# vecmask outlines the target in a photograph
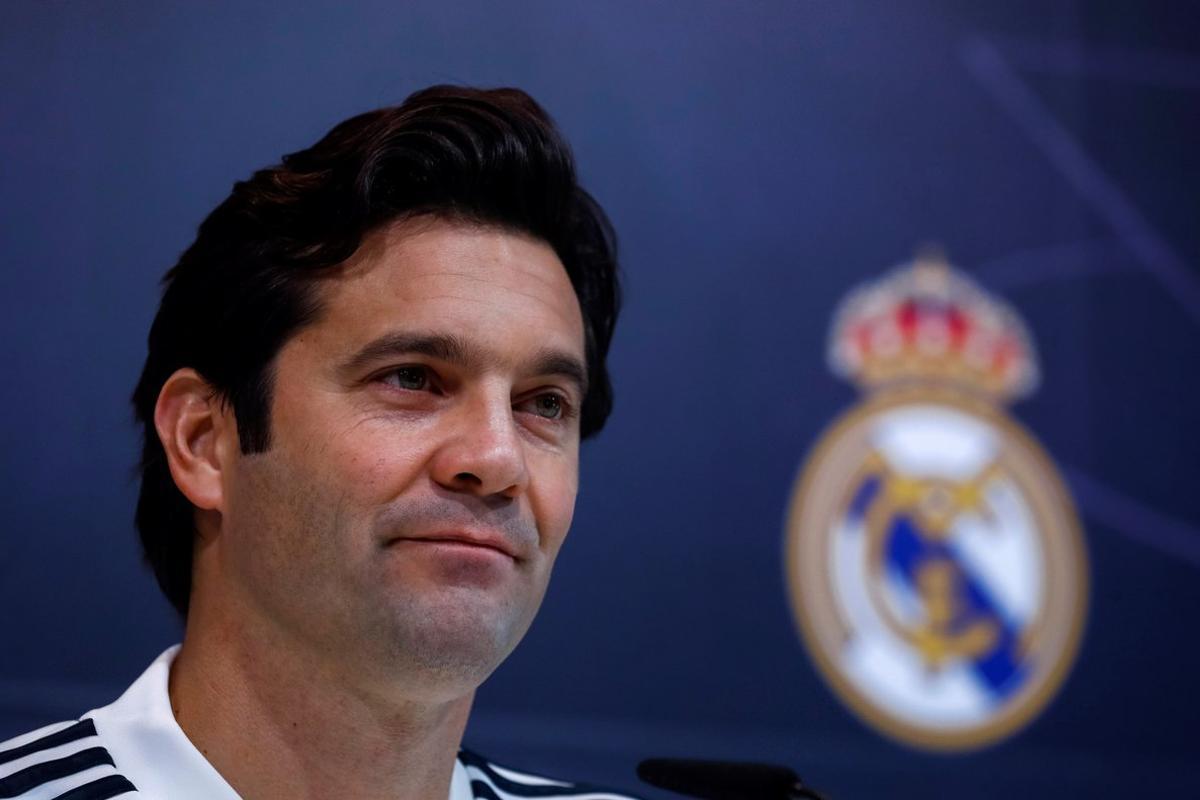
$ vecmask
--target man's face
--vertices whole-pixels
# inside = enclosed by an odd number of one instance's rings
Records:
[[[376,233],[339,275],[320,285],[321,316],[286,343],[275,360],[270,448],[262,453],[239,457],[223,482],[228,500],[222,524],[220,565],[224,583],[235,585],[243,610],[281,640],[374,681],[402,680],[407,688],[443,698],[472,689],[511,651],[533,619],[572,517],[576,493],[584,350],[582,313],[562,263],[544,242],[493,229],[419,218]]]

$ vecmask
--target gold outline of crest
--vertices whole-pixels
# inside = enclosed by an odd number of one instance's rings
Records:
[[[1011,735],[1032,721],[1056,694],[1076,660],[1086,620],[1089,577],[1089,564],[1075,507],[1050,457],[1022,426],[988,402],[941,385],[910,385],[877,391],[840,416],[822,433],[793,486],[786,523],[785,568],[794,618],[809,655],[836,696],[869,726],[904,744],[944,752],[972,750],[993,744]],[[1037,667],[1027,686],[1004,703],[988,723],[970,728],[943,730],[917,726],[893,716],[856,688],[837,663],[837,652],[846,635],[844,623],[837,618],[827,567],[831,522],[848,506],[851,478],[862,465],[864,453],[841,453],[876,414],[906,405],[941,405],[983,421],[1001,434],[1004,445],[1001,457],[1012,463],[1007,475],[1016,483],[1035,520],[1045,565],[1042,635],[1048,639],[1039,652],[1053,654],[1048,667]]]

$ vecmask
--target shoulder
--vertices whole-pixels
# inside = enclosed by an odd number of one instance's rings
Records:
[[[471,751],[464,749],[459,752],[459,760],[464,766],[470,779],[471,789],[476,800],[507,800],[511,798],[537,798],[544,800],[639,800],[638,796],[585,783],[572,782],[533,774],[497,764]]]
[[[135,792],[135,788],[129,780],[119,774],[91,719],[85,718],[53,724],[0,743],[0,798],[17,798],[21,800],[106,800]]]

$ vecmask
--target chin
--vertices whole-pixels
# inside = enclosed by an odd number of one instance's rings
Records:
[[[418,602],[404,601],[392,606],[392,617],[374,640],[378,643],[386,642],[389,659],[398,677],[406,681],[418,680],[422,683],[457,696],[476,689],[512,651],[528,629],[533,613],[519,613],[516,604],[497,602],[494,596],[479,597],[477,592],[453,591],[435,599],[425,596]]]

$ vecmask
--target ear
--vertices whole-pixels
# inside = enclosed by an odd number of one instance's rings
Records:
[[[154,416],[155,426],[166,455],[171,475],[177,487],[197,509],[221,512],[225,510],[223,473],[229,469],[238,446],[235,420],[231,411],[207,382],[194,369],[186,368],[174,372],[164,384],[157,399]]]

